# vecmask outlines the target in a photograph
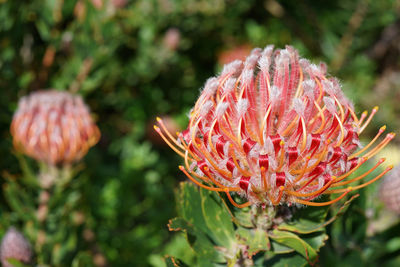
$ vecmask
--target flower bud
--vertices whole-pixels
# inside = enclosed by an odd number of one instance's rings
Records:
[[[100,135],[99,130],[93,121],[89,113],[89,109],[85,104],[80,96],[71,94],[67,92],[50,90],[35,92],[23,98],[19,101],[18,107],[14,115],[11,127],[11,133],[13,137],[13,143],[16,148],[34,159],[54,165],[74,162],[80,160],[87,152],[89,148],[98,142]]]

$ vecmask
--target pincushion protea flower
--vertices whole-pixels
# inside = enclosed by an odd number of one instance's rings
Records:
[[[179,166],[188,178],[201,187],[214,191],[226,192],[228,199],[237,207],[244,207],[253,204],[276,205],[285,203],[289,205],[297,203],[314,206],[329,205],[339,200],[351,191],[364,187],[380,178],[392,168],[392,165],[367,182],[351,187],[343,187],[362,179],[376,169],[385,159],[380,159],[371,169],[359,176],[349,179],[349,176],[393,139],[396,134],[390,133],[375,147],[371,148],[387,127],[382,127],[370,143],[356,152],[360,146],[359,135],[367,126],[379,108],[374,108],[369,116],[364,112],[359,119],[355,114],[352,103],[345,97],[337,79],[326,76],[326,64],[315,65],[304,59],[300,58],[297,51],[289,46],[282,50],[274,50],[273,46],[267,46],[264,50],[254,49],[244,62],[236,61],[224,66],[220,75],[207,81],[201,94],[190,114],[189,127],[181,133],[177,133],[177,138],[167,131],[161,119],[155,129],[174,151],[185,159],[185,166]],[[341,193],[338,197],[326,202],[313,202],[319,195]],[[248,200],[245,204],[238,204],[232,198],[229,192],[236,192]]]
[[[11,133],[13,137],[14,146],[26,154],[36,159],[50,164],[69,163],[79,160],[86,154],[89,148],[98,142],[100,136],[100,132],[90,116],[88,107],[85,104],[80,96],[71,94],[67,92],[50,90],[35,92],[25,97],[20,100],[11,125]]]

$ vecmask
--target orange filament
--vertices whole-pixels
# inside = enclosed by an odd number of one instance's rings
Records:
[[[281,149],[280,154],[279,161],[279,165],[276,171],[277,172],[279,172],[283,166],[285,162],[284,159],[285,152],[284,147],[284,142],[283,140],[281,141],[280,142]]]
[[[368,115],[368,111],[366,110],[361,114],[358,124],[359,128],[360,127],[364,120],[367,116]]]
[[[347,107],[353,119],[357,125],[360,125],[359,119],[358,118],[352,109],[348,106],[349,107]]]
[[[238,96],[239,99],[243,98],[244,90],[245,90],[245,86],[241,83],[241,89],[240,87],[239,98]],[[239,82],[239,79],[238,80]]]
[[[179,166],[179,169],[193,182],[197,185],[205,189],[213,191],[222,192],[224,192],[228,189],[226,188],[218,188],[207,186],[199,182],[195,179],[187,172],[183,166]]]
[[[216,171],[218,171],[221,175],[226,177],[230,177],[231,174],[228,172],[219,168],[214,162],[214,161],[208,151],[195,142],[195,130],[193,130],[191,136],[194,146],[200,151],[201,151],[205,158],[206,158]],[[197,128],[197,126],[200,121],[199,119],[194,126]]]
[[[253,185],[251,185],[251,189],[254,191],[249,193],[251,194],[251,195],[255,197],[260,201],[263,201],[262,197],[259,194],[263,192],[259,190]]]
[[[316,82],[319,88],[319,93],[320,93],[318,98],[317,103],[320,103],[324,94],[323,88],[320,82],[317,78],[314,78],[314,79]]]
[[[372,111],[368,118],[364,124],[361,128],[358,133],[359,133],[359,134],[363,132],[363,131],[368,125],[378,110],[379,109],[378,106],[375,106]]]
[[[370,157],[374,156],[376,154],[382,149],[394,138],[396,134],[392,132],[392,133],[387,134],[387,135],[383,141],[370,151],[364,156]]]
[[[348,184],[362,179],[368,175],[372,172],[385,161],[385,158],[381,158],[375,165],[375,166],[363,174],[354,178],[351,179],[347,181],[334,183],[332,187],[336,187],[346,185]]]
[[[229,154],[232,158],[235,166],[243,176],[251,176],[253,175],[249,172],[241,168],[239,164],[238,163],[235,153],[230,149],[229,152]],[[231,149],[232,147],[232,145],[230,145],[230,147]]]
[[[266,191],[268,187],[266,177],[266,171],[265,167],[261,167],[260,169],[262,182],[263,187],[265,191]]]
[[[191,140],[187,146],[186,143],[183,139],[184,138],[180,135],[181,134],[177,132],[178,133],[176,133],[179,138],[181,141],[186,151],[197,161],[201,160],[200,159],[199,157],[192,152],[189,148],[189,147],[192,142]]]
[[[225,189],[225,192],[228,198],[232,205],[233,205],[238,208],[242,208],[247,207],[251,205],[250,201],[247,202],[242,204],[237,204],[232,198],[229,192],[230,191],[226,191]]]
[[[244,154],[245,154],[244,150],[241,145],[242,138],[241,137],[241,132],[242,116],[239,120],[237,132],[237,140],[240,148],[243,153]]]
[[[381,173],[376,177],[365,183],[354,187],[353,188],[351,191],[359,189],[365,187],[381,178],[383,176],[393,168],[393,165],[390,165]],[[336,190],[331,190],[324,192],[327,194],[340,193],[345,191],[347,189],[334,189]]]
[[[295,179],[293,183],[295,184],[296,183],[301,180],[304,176],[308,168],[308,164],[311,158],[309,157],[308,156],[305,164],[305,165],[301,170],[301,172],[297,178]]]
[[[340,136],[339,140],[335,146],[335,147],[339,147],[342,143],[344,138],[344,129],[343,125],[341,121],[337,115],[338,114],[335,114],[335,118],[336,118],[339,124],[340,130]]]
[[[236,138],[229,132],[224,128],[222,124],[219,124],[219,129],[223,131],[223,133],[233,141],[237,142]],[[226,113],[223,118],[226,123],[227,123],[230,128],[232,128],[229,122],[229,118],[228,121],[225,117],[228,115]],[[240,146],[240,143],[237,144]]]
[[[326,150],[328,150],[328,146],[326,145],[323,149],[323,150],[319,155],[316,162],[312,165],[306,169],[306,172],[308,172],[314,169],[322,160],[323,159],[325,158],[328,151]],[[294,173],[300,173],[304,170],[302,170],[299,172],[297,169],[297,171],[292,172]]]
[[[212,181],[207,177],[201,176],[197,174],[197,173],[193,171],[189,171],[189,174],[192,175],[197,178],[207,183],[210,183],[211,185]],[[225,187],[223,186],[222,186],[223,188]]]
[[[271,111],[272,106],[271,104],[268,108],[266,113],[262,121],[260,133],[263,135],[264,130],[267,119]],[[261,145],[264,145],[264,138],[262,138],[261,141]],[[239,126],[240,128],[240,125]],[[268,136],[268,133],[267,134]]]
[[[283,195],[284,187],[285,186],[280,186],[279,188],[279,192],[277,197],[276,199],[271,201],[273,205],[278,205],[280,202]]]
[[[289,132],[296,124],[299,117],[299,115],[296,115],[296,117],[294,119],[282,133],[281,136],[286,136]]]
[[[170,142],[163,134],[160,128],[159,127],[154,125],[155,126],[153,126],[156,131],[162,138],[167,144],[171,149],[172,149],[179,155],[183,158],[186,156],[173,145]]]
[[[335,100],[339,108],[341,116],[341,118],[342,124],[345,120],[345,116],[344,112],[343,107],[336,97],[334,95],[334,100]]]
[[[359,163],[352,169],[348,172],[342,175],[336,179],[336,183],[337,183],[343,180],[357,170],[360,166],[364,164],[368,159],[367,157],[362,157],[364,158],[361,158]]]
[[[184,158],[186,169],[189,170],[190,174],[191,174],[200,179],[204,181],[205,182],[209,183],[210,179],[209,178],[198,175],[194,172],[190,171],[190,167],[188,161],[187,154],[188,156],[188,151],[186,151],[185,156],[185,160]]]
[[[163,124],[163,120],[159,117],[156,118],[156,119],[158,123],[159,123],[161,127],[167,135],[174,143],[175,145],[184,150],[184,147],[176,141],[176,137],[175,139],[168,130],[164,123]]]
[[[305,118],[301,117],[302,128],[303,132],[303,140],[301,148],[301,152],[303,152],[305,149],[307,142],[307,135],[306,126],[304,120],[304,119]]]
[[[188,150],[186,150],[185,154],[185,158],[184,159],[185,165],[188,170],[190,170],[190,168],[188,160]]]
[[[326,190],[336,179],[337,178],[333,176],[331,180],[318,190],[308,193],[300,193],[296,191],[285,191],[289,194],[298,197],[308,197],[315,196]]]
[[[303,72],[301,67],[299,67],[299,73],[300,75],[298,85],[294,98],[298,98],[302,93],[302,86],[303,76]]]
[[[212,124],[209,131],[208,140],[209,145],[212,151],[215,155],[219,155],[219,154],[215,148],[212,142],[212,135],[215,125],[217,121],[217,119],[215,119]],[[222,156],[219,157],[222,158]]]
[[[363,148],[350,156],[349,159],[351,159],[358,156],[359,155],[368,149],[379,137],[385,130],[386,129],[386,125],[385,125],[381,127],[378,132],[376,136]]]
[[[316,101],[314,101],[314,105],[317,107],[318,111],[318,115],[319,115],[321,119],[321,123],[320,127],[313,133],[317,134],[322,131],[325,126],[326,122],[324,114],[324,110],[326,109],[325,105],[323,109],[321,109],[321,108]],[[310,123],[310,124],[314,123],[315,118],[313,118]]]
[[[260,134],[256,135],[252,130],[250,126],[251,125],[246,125],[246,122],[245,124],[245,128],[247,131],[250,137],[254,140],[258,140]],[[257,126],[257,131],[259,131],[258,127]]]
[[[219,168],[213,160],[211,156],[207,150],[202,147],[198,147],[198,148],[202,153],[204,156],[216,171],[220,174],[225,177],[231,177],[231,173],[220,168]]]
[[[333,200],[326,202],[315,202],[307,201],[300,199],[296,199],[295,197],[294,201],[301,204],[311,206],[325,206],[330,205],[339,201],[340,200],[350,192],[352,191],[352,188],[350,187],[346,189],[345,188],[345,192],[337,198]]]
[[[207,177],[216,185],[220,187],[226,187],[220,183],[216,180],[215,180],[209,171],[209,169],[206,165],[206,167],[204,167],[204,171]],[[227,179],[230,181],[231,181],[231,179]]]
[[[242,72],[237,79],[235,85],[235,91],[234,89],[236,98],[238,98],[238,90],[236,90],[238,87],[240,80],[241,82]]]

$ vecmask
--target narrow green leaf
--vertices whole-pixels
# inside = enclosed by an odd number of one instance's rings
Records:
[[[193,225],[197,228],[205,233],[209,232],[209,230],[204,219],[202,212],[201,199],[198,187],[197,187],[190,183],[186,182],[181,182],[177,197],[178,213],[188,222]]]
[[[269,242],[271,243],[271,247],[273,252],[273,254],[285,254],[294,252],[294,249],[289,247],[276,242],[273,239]]]
[[[293,221],[281,224],[278,227],[279,230],[283,230],[301,234],[307,234],[316,232],[324,230],[324,228],[335,220],[345,212],[349,206],[352,201],[358,197],[358,195],[354,195],[341,206],[333,217],[326,221],[320,222],[322,211],[324,210],[318,210],[320,211],[312,214],[306,214],[309,212],[313,212],[314,207],[308,207],[297,213]],[[311,220],[311,218],[320,218],[320,219],[316,220]],[[328,211],[327,209],[325,213]]]
[[[270,234],[270,237],[279,243],[289,247],[292,248],[303,256],[308,261],[312,261],[316,259],[317,255],[317,251],[313,248],[306,242],[297,235],[290,232],[282,231],[280,231],[276,229]]]
[[[235,237],[233,223],[231,219],[231,216],[223,206],[222,202],[217,196],[214,192],[209,191],[201,189],[200,191],[201,199],[201,205],[203,214],[206,224],[210,230],[213,234],[212,236],[215,240],[219,246],[224,247],[229,249],[233,243]]]

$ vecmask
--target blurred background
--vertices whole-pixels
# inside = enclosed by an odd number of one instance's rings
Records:
[[[167,221],[176,215],[174,189],[184,177],[176,167],[182,162],[160,139],[152,128],[156,115],[164,118],[172,132],[184,129],[187,122],[187,115],[206,79],[217,74],[224,64],[238,58],[242,59],[255,47],[264,47],[269,43],[281,48],[289,44],[299,50],[301,55],[317,63],[322,60],[328,64],[328,73],[341,79],[345,94],[354,101],[358,114],[379,104],[380,110],[362,137],[370,140],[382,125],[386,124],[390,132],[400,128],[400,1],[396,0],[349,0],[327,1],[297,0],[279,1],[271,0],[68,0],[22,1],[0,0],[0,182],[17,181],[24,173],[24,168],[37,169],[35,161],[17,154],[13,148],[9,127],[19,98],[36,90],[50,88],[65,90],[82,95],[92,112],[102,134],[101,140],[84,158],[82,167],[63,200],[65,206],[72,200],[74,207],[65,221],[76,225],[74,232],[68,232],[60,244],[70,246],[70,252],[62,256],[60,265],[91,266],[164,266],[163,255],[190,255],[184,239],[168,231]],[[344,266],[396,258],[400,250],[400,224],[397,216],[385,210],[377,197],[379,184],[361,190],[361,195],[346,214],[328,229],[331,237],[322,251],[321,262],[322,266],[336,266],[339,256]],[[19,204],[13,203],[4,193],[0,197],[0,237],[11,224],[29,233],[29,225],[22,223],[21,214],[15,211]],[[398,163],[398,137],[384,153],[390,158],[389,163]],[[48,253],[57,253],[50,248]]]

